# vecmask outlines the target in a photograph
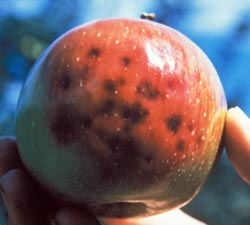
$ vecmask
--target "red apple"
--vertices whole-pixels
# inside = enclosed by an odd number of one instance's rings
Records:
[[[216,71],[207,57],[192,41],[172,28],[151,21],[126,19],[107,19],[86,24],[70,31],[58,39],[44,52],[31,71],[22,90],[17,108],[16,135],[21,157],[28,170],[45,188],[63,200],[87,205],[97,216],[114,217],[127,217],[151,215],[182,206],[191,200],[199,190],[210,172],[217,154],[223,130],[226,108],[226,101],[222,87]]]

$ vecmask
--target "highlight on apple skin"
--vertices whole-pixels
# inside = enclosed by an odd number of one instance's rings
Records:
[[[182,206],[191,200],[199,191],[212,168],[219,150],[227,106],[223,89],[217,73],[211,62],[198,46],[182,34],[170,27],[146,20],[122,19],[106,19],[85,24],[71,30],[53,42],[37,61],[30,73],[22,89],[18,103],[16,119],[16,136],[21,157],[28,170],[47,190],[62,200],[87,205],[97,216],[125,218],[151,215]]]

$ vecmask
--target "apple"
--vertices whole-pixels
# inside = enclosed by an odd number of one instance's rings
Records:
[[[198,193],[212,168],[218,152],[223,130],[227,106],[223,88],[213,65],[199,47],[181,33],[169,27],[152,21],[136,19],[106,19],[85,24],[71,30],[54,41],[37,61],[30,73],[22,89],[18,103],[16,119],[16,136],[21,158],[27,169],[41,185],[58,198],[66,202],[84,204],[98,216],[123,218],[143,216],[155,214],[185,205]]]

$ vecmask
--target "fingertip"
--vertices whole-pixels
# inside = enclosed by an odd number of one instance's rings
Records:
[[[87,225],[85,224],[92,225],[100,225],[100,224],[95,216],[90,212],[86,209],[82,207],[67,207],[60,209],[56,214],[56,215],[54,219],[54,224],[57,225]]]
[[[10,141],[15,141],[15,137],[10,135],[3,135],[5,136],[0,136],[0,142],[3,141],[7,141],[5,140]]]
[[[34,189],[35,189],[29,179],[28,175],[23,171],[19,169],[13,169],[8,172],[1,177],[0,182],[0,187],[1,193],[3,197],[7,208],[13,210],[18,205],[22,205],[22,209],[23,208],[29,207],[29,205],[33,196]]]
[[[103,225],[160,225],[164,224],[171,225],[175,225],[179,224],[184,225],[207,225],[206,223],[196,219],[179,209],[174,209],[163,213],[146,217],[140,218],[117,219],[111,218],[101,218],[101,221]]]
[[[250,183],[250,163],[249,165],[250,157],[250,120],[246,114],[238,107],[233,108],[229,109],[227,114],[225,126],[224,137],[224,142],[228,157],[232,164],[235,168],[239,175],[248,183]]]
[[[26,224],[25,218],[27,214],[25,208],[27,208],[27,201],[26,196],[22,191],[23,187],[21,186],[20,185],[20,178],[22,181],[22,171],[16,169],[8,172],[4,175],[2,176],[0,180],[1,194],[3,198],[4,202],[4,204],[8,212],[9,225],[10,224],[17,224],[22,225]],[[25,216],[22,215],[25,214]]]
[[[226,119],[226,127],[233,128],[237,127],[243,131],[244,131],[245,135],[246,134],[248,138],[250,134],[250,120],[249,118],[243,111],[240,107],[236,106],[237,107],[230,108],[228,111]]]
[[[44,196],[40,196],[41,194],[36,184],[27,173],[19,169],[13,169],[1,177],[0,181],[1,193],[3,197],[4,203],[9,215],[9,224],[28,225],[41,225],[48,224],[50,214],[50,210],[51,206],[50,202],[45,200]]]
[[[8,172],[1,177],[0,182],[1,192],[5,195],[10,195],[14,197],[16,191],[18,190],[23,191],[19,189],[23,187],[20,184],[20,180],[22,180],[24,175],[22,171],[19,169],[13,169]]]
[[[12,136],[3,136],[1,137],[0,138],[0,176],[1,176],[10,170],[16,168],[21,168],[23,167],[21,161],[18,151],[18,148],[14,137]]]

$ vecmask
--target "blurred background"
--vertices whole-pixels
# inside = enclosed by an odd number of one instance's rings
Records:
[[[0,0],[0,135],[14,135],[15,109],[22,84],[35,60],[50,43],[62,34],[73,27],[92,20],[104,18],[119,17],[139,18],[142,12],[155,12],[157,21],[173,27],[183,33],[200,46],[209,57],[217,69],[223,84],[228,101],[229,107],[239,105],[249,116],[250,114],[250,6],[250,0],[191,0],[187,1],[175,0],[139,0],[135,1],[121,0],[57,0],[53,1],[47,0]],[[242,181],[233,169],[224,152],[220,161],[200,193],[191,203],[184,207],[185,211],[211,225],[250,225],[250,187]],[[2,207],[0,211],[4,212]]]

